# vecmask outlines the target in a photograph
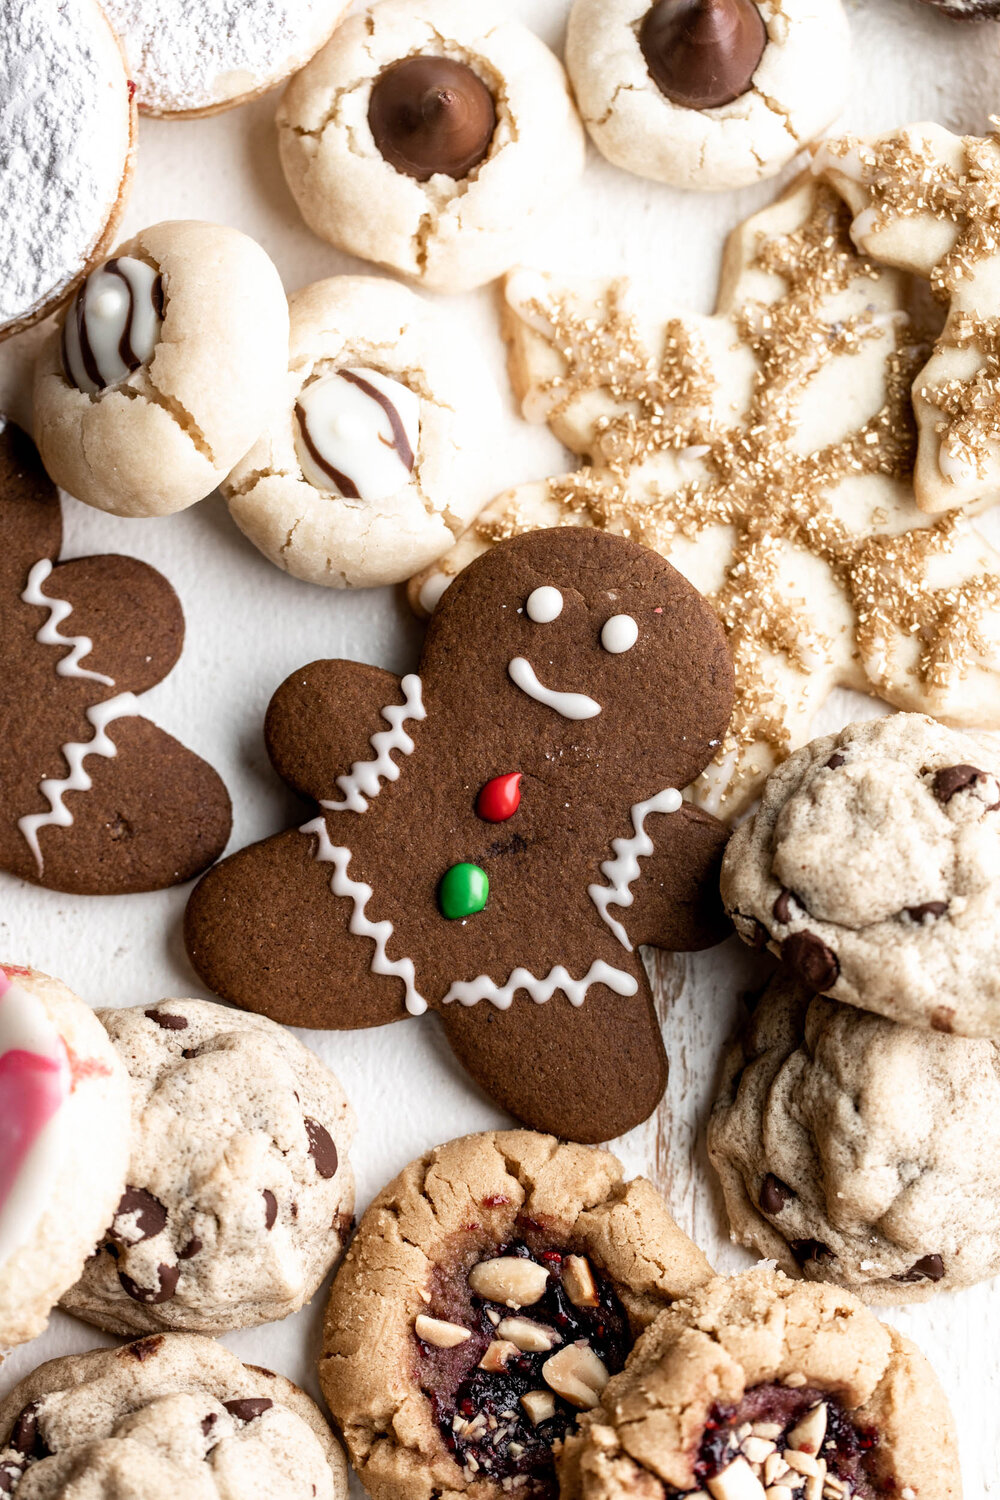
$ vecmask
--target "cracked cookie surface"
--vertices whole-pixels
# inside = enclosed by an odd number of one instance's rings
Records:
[[[563,194],[584,169],[584,135],[561,64],[535,35],[497,6],[469,6],[462,0],[384,0],[349,18],[287,89],[277,115],[281,160],[289,186],[310,229],[336,246],[408,276],[431,289],[458,291],[485,284],[515,264],[531,245],[534,217]],[[395,166],[381,151],[371,120],[372,95],[384,70],[413,57],[448,60],[471,70],[492,97],[496,123],[485,156],[466,170],[442,157],[442,167],[421,180]],[[412,105],[416,114],[427,113],[439,103],[433,95]]]
[[[347,1475],[344,1455],[317,1406],[293,1383],[271,1371],[243,1363],[222,1345],[195,1335],[155,1335],[129,1344],[48,1361],[14,1387],[0,1406],[0,1492],[20,1500],[64,1500],[141,1494],[147,1500],[285,1500],[347,1500]]]
[[[809,993],[785,974],[778,974],[756,1004],[742,1034],[729,1051],[709,1128],[709,1153],[722,1182],[733,1237],[793,1274],[843,1285],[872,1304],[905,1304],[975,1283],[1000,1272],[1000,1138],[1000,1051],[993,1041],[944,1036],[893,1022]]]
[[[133,518],[179,512],[210,494],[259,435],[281,390],[287,366],[288,310],[280,275],[262,248],[236,229],[195,221],[165,221],[141,232],[120,248],[105,270],[126,258],[157,273],[162,291],[162,323],[147,357],[105,382],[98,373],[93,392],[77,388],[69,375],[62,330],[53,332],[41,349],[34,375],[35,436],[47,470],[58,485],[94,508]],[[84,288],[68,309],[67,319],[86,331],[88,308]],[[130,331],[135,317],[130,303],[122,332]]]
[[[764,1266],[731,1278],[716,1278],[660,1315],[638,1343],[623,1372],[608,1383],[599,1408],[587,1414],[565,1445],[558,1465],[562,1500],[708,1500],[753,1500],[773,1493],[785,1500],[812,1500],[813,1495],[848,1500],[903,1496],[910,1500],[959,1500],[961,1489],[954,1424],[945,1397],[928,1362],[913,1344],[877,1320],[853,1295],[829,1286],[799,1284]]]
[[[445,1144],[409,1165],[371,1204],[335,1282],[327,1313],[320,1369],[321,1384],[367,1489],[378,1500],[424,1500],[441,1493],[484,1499],[510,1493],[537,1500],[557,1494],[550,1449],[591,1405],[640,1332],[672,1298],[689,1293],[712,1274],[703,1255],[674,1224],[662,1200],[643,1178],[625,1183],[620,1163],[608,1152],[560,1143],[550,1136],[514,1130],[475,1135]]]
[[[849,726],[838,735],[821,737],[795,754],[768,778],[757,814],[734,833],[723,860],[722,895],[740,936],[753,946],[769,945],[811,990],[909,1024],[967,1036],[992,1036],[1000,1032],[1000,989],[995,905],[1000,872],[1000,753],[989,737],[958,733],[923,715],[902,714]]]
[[[291,1034],[266,1018],[238,1013],[209,1002],[172,998],[147,1007],[101,1011],[99,1017],[133,1078],[132,1143],[127,1184],[101,1247],[88,1261],[82,1279],[63,1298],[64,1308],[117,1334],[164,1330],[215,1334],[288,1316],[309,1300],[340,1253],[354,1210],[354,1181],[348,1158],[355,1118],[335,1076]]]
[[[750,77],[738,81],[736,97],[709,107],[694,107],[667,95],[655,79],[643,44],[648,17],[658,8],[648,0],[576,0],[569,20],[566,60],[583,118],[595,146],[614,164],[640,176],[689,189],[715,190],[733,188],[771,177],[826,127],[841,110],[847,87],[849,41],[847,20],[839,0],[763,0],[757,5],[766,38]],[[692,59],[688,70],[674,62],[682,86],[708,65]],[[712,72],[716,81],[727,69],[722,53]],[[729,16],[715,23],[721,34]],[[697,52],[709,51],[702,36]],[[672,36],[671,51],[679,45]]]

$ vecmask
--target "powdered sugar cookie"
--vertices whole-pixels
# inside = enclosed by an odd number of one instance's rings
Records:
[[[332,33],[350,0],[104,0],[105,9],[123,44],[139,107],[146,113],[179,117],[206,115],[238,105],[276,85],[305,64]]]
[[[97,1013],[132,1078],[132,1147],[126,1187],[98,1251],[88,1262],[81,1279],[63,1299],[65,1309],[116,1334],[170,1330],[213,1334],[287,1317],[309,1300],[339,1255],[352,1218],[355,1185],[347,1157],[355,1120],[337,1078],[289,1032],[268,1020],[198,1000],[168,1000],[151,1007],[105,1010]]]
[[[123,212],[131,171],[135,113],[121,50],[97,0],[77,0],[71,7],[48,0],[0,0],[0,283],[0,340],[45,316],[63,301],[79,278],[108,251]]]
[[[841,109],[846,94],[849,44],[848,24],[839,0],[654,0],[576,0],[569,19],[566,60],[584,122],[597,148],[614,164],[636,174],[683,188],[710,189],[734,188],[775,175],[802,147],[822,133]]]
[[[139,233],[87,279],[68,310],[62,331],[53,333],[40,351],[35,378],[35,426],[42,459],[55,482],[79,499],[102,510],[133,517],[174,513],[207,496],[257,438],[278,398],[287,363],[288,312],[279,274],[261,247],[237,230],[197,221],[167,221]]]
[[[268,428],[222,485],[236,524],[275,565],[306,581],[336,587],[398,583],[442,554],[474,516],[485,497],[478,488],[473,462],[492,417],[496,394],[477,350],[431,306],[397,283],[371,277],[339,277],[308,286],[291,297],[290,364],[283,397]]]
[[[502,6],[455,0],[382,0],[346,22],[312,63],[290,83],[277,114],[282,167],[304,218],[317,234],[343,249],[403,273],[432,288],[458,292],[491,281],[519,259],[530,243],[534,217],[583,172],[584,138],[561,65],[537,37],[517,21],[504,18]]]
[[[0,1346],[18,1344],[40,1334],[57,1299],[74,1282],[109,1221],[124,1184],[129,1145],[129,1085],[126,1070],[92,1011],[59,981],[29,969],[4,965],[0,967]],[[0,1466],[0,1491],[4,1490],[4,1470]]]
[[[996,0],[925,0],[923,2],[934,6],[951,19],[966,20],[979,20],[996,19],[1000,14],[1000,3]]]

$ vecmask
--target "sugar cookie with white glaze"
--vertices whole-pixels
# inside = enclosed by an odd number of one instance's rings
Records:
[[[76,1279],[113,1213],[125,1180],[129,1146],[129,1084],[127,1072],[95,1015],[64,984],[35,970],[0,964],[0,1347],[19,1344],[40,1334],[57,1299]]]
[[[847,19],[838,0],[632,0],[575,0],[567,30],[566,61],[582,116],[594,144],[610,162],[638,175],[682,188],[708,190],[734,188],[774,176],[839,114],[847,90],[849,41]]]
[[[140,517],[174,513],[208,496],[258,437],[280,395],[287,359],[288,311],[278,271],[260,246],[238,230],[198,221],[167,221],[141,232],[87,277],[67,311],[62,329],[51,335],[40,352],[35,377],[35,429],[44,464],[57,484],[88,505],[123,516]]]
[[[493,280],[529,251],[538,213],[559,199],[584,169],[584,136],[561,65],[540,40],[517,20],[505,18],[503,5],[451,0],[382,0],[348,19],[314,60],[289,84],[277,116],[282,165],[292,192],[310,229],[337,247],[401,273],[432,289],[459,292]]]
[[[361,587],[399,582],[447,551],[486,499],[473,462],[495,416],[496,392],[477,350],[443,314],[399,284],[373,277],[337,277],[308,286],[291,296],[290,358],[284,393],[268,427],[222,485],[235,523],[275,565],[303,580],[331,587]]]

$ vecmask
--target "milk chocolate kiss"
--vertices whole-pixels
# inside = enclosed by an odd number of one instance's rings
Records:
[[[762,15],[752,0],[657,0],[644,18],[639,35],[640,46],[653,80],[668,100],[691,109],[709,109],[729,103],[748,90],[768,38]]]
[[[439,172],[459,181],[486,157],[497,122],[494,99],[481,79],[467,65],[442,57],[414,56],[389,65],[374,82],[369,109],[369,125],[379,151],[397,170],[423,182]]]

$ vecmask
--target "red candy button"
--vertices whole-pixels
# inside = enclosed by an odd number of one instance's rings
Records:
[[[477,814],[486,821],[499,822],[509,819],[518,809],[521,798],[519,786],[522,773],[510,773],[492,779],[485,784],[478,795],[476,806]]]

